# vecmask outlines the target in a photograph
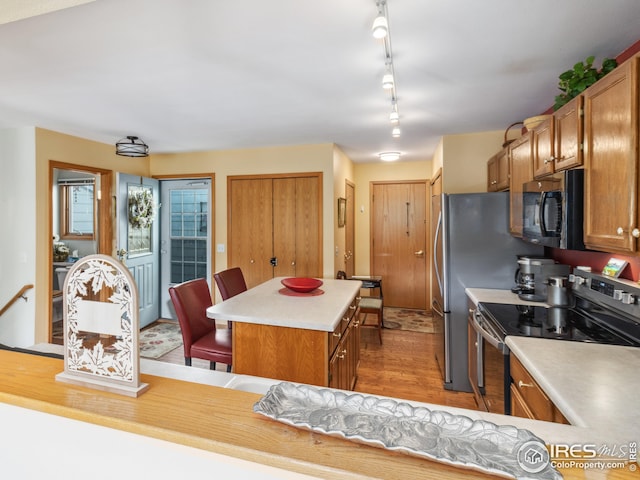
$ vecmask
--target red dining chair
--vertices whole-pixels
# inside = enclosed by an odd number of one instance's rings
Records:
[[[234,267],[214,274],[214,278],[220,292],[222,299],[226,300],[234,296],[247,290],[247,286],[241,269],[240,267]],[[232,328],[232,321],[227,322],[229,328]]]
[[[198,278],[169,288],[169,293],[177,315],[183,338],[185,365],[191,366],[193,357],[210,361],[210,369],[215,370],[217,361],[227,365],[227,371],[231,372],[232,362],[232,342],[231,329],[216,329],[215,320],[206,317],[206,309],[212,305],[211,295],[206,279]]]
[[[247,286],[241,269],[240,267],[234,267],[214,274],[214,278],[218,287],[223,300],[226,300],[234,296],[247,290]]]

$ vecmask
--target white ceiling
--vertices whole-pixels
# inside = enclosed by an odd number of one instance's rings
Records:
[[[36,9],[22,14],[16,5],[24,2],[0,1],[0,34],[0,127],[37,126],[110,144],[127,135],[139,135],[150,147],[152,153],[245,148],[302,144],[335,143],[356,162],[375,161],[377,152],[392,150],[402,151],[404,160],[430,159],[441,135],[506,129],[509,124],[540,113],[553,104],[559,74],[592,54],[599,65],[604,57],[614,57],[640,38],[640,0],[585,1],[581,0],[387,0],[402,133],[400,139],[391,138],[388,117],[392,102],[381,86],[384,64],[382,45],[369,34],[377,10],[375,0],[231,0],[99,0],[64,9],[75,0],[57,2],[62,10],[42,14]]]

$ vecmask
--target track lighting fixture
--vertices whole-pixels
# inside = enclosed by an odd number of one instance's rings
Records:
[[[390,112],[389,119],[391,124],[394,125],[399,123],[399,114],[394,103],[392,107],[392,111]]]
[[[389,120],[392,126],[392,137],[396,138],[400,136],[399,117],[396,88],[397,88],[395,72],[394,70],[389,21],[389,17],[387,7],[387,0],[376,0],[377,15],[373,22],[372,31],[373,37],[382,41],[385,66],[385,72],[382,79],[383,88],[390,93],[391,97],[392,108],[389,116]],[[385,160],[396,160],[400,157],[398,152],[387,152],[384,154],[379,154],[380,159]],[[396,158],[389,158],[388,153],[397,154]]]
[[[374,38],[378,39],[382,39],[387,35],[388,31],[388,23],[386,18],[383,13],[380,10],[379,13],[375,19],[372,26],[372,34]],[[380,4],[379,6],[379,11],[380,9]]]
[[[388,90],[393,88],[394,86],[394,79],[393,74],[389,73],[387,73],[383,76],[382,83],[383,88]]]

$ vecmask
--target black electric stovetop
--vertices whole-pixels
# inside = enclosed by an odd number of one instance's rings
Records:
[[[485,319],[491,322],[503,335],[536,337],[572,341],[577,341],[607,344],[635,346],[640,346],[640,325],[618,317],[609,313],[595,309],[589,312],[574,308],[567,308],[521,305],[489,303],[479,303],[479,309]]]

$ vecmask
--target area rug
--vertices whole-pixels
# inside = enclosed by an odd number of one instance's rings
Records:
[[[162,322],[140,332],[139,340],[140,350],[140,356],[145,358],[156,359],[179,347],[183,344],[181,332],[179,325],[175,323]]]
[[[425,333],[436,333],[436,326],[430,314],[423,310],[406,309],[391,307],[384,307],[384,327],[390,329],[395,329]]]

